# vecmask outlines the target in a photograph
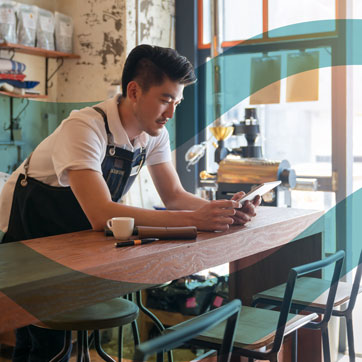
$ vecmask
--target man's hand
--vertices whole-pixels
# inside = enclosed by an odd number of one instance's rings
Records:
[[[239,206],[238,202],[231,200],[214,200],[216,201],[211,201],[207,204],[192,212],[192,219],[195,226],[197,226],[198,230],[209,231],[224,231],[228,230],[230,224],[234,223],[234,217],[236,212],[235,208]]]
[[[260,196],[256,196],[252,202],[248,201],[244,202],[241,208],[236,209],[236,213],[233,217],[234,221],[234,224],[239,225],[243,225],[250,221],[252,217],[256,216],[256,210],[255,212],[256,207],[260,205],[261,201],[261,197]],[[233,200],[239,202],[245,194],[243,191],[241,191],[235,194],[234,194],[231,200]]]

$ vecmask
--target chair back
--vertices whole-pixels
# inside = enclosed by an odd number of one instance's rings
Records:
[[[362,270],[362,249],[361,251],[357,268],[355,276],[352,287],[350,298],[347,309],[351,311],[354,308],[358,293],[359,293],[360,284],[361,280]]]
[[[329,321],[332,311],[343,262],[345,254],[345,251],[339,251],[334,254],[321,260],[292,268],[289,273],[279,317],[276,334],[273,345],[272,352],[278,352],[283,341],[284,334],[286,323],[288,319],[288,315],[290,311],[294,289],[297,278],[302,276],[322,269],[334,263],[335,263],[334,271],[329,290],[326,309],[323,320],[322,322],[317,322],[316,324],[326,323]]]
[[[176,330],[169,331],[166,329],[162,335],[143,343],[136,347],[134,361],[143,361],[151,355],[157,353],[157,360],[163,360],[163,353],[179,346],[206,331],[225,321],[227,321],[224,333],[223,342],[219,351],[218,362],[229,362],[235,334],[235,330],[238,320],[241,307],[241,301],[236,299],[223,306],[184,322],[179,324]]]

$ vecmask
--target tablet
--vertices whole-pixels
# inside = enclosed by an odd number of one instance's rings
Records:
[[[270,191],[281,184],[281,181],[274,181],[272,182],[268,182],[261,184],[246,194],[243,198],[239,200],[240,206],[241,209],[243,203],[248,200],[251,201],[257,196],[261,196]]]

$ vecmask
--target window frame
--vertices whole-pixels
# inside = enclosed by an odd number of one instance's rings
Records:
[[[221,45],[224,48],[229,48],[237,45],[241,43],[246,44],[257,44],[271,42],[275,42],[292,40],[309,39],[322,38],[324,37],[337,36],[338,32],[338,29],[332,32],[325,32],[305,34],[295,35],[280,37],[269,37],[269,23],[268,19],[269,13],[269,0],[262,0],[262,37],[257,39],[228,41],[223,41]],[[211,49],[211,43],[204,43],[203,38],[203,0],[197,0],[198,4],[198,39],[198,49]],[[340,14],[339,5],[339,0],[335,0],[335,19],[338,19]]]

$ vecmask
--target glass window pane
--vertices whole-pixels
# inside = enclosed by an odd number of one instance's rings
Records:
[[[288,160],[296,171],[297,176],[309,175],[324,176],[331,176],[331,67],[319,68],[319,96],[317,101],[301,102],[286,102],[286,79],[281,80],[281,103],[261,106],[260,113],[264,126],[263,143],[264,153],[267,159],[284,159]],[[308,51],[320,51],[320,57],[329,56],[330,49],[312,50]],[[287,58],[287,53],[283,51],[282,62],[286,62]],[[295,54],[294,50],[288,54]],[[285,68],[285,63],[282,63],[282,67]]]
[[[211,41],[211,0],[203,0],[203,15],[202,13],[203,19],[203,44],[209,44]]]
[[[224,0],[223,30],[224,32],[223,37],[223,41],[232,41],[245,40],[254,37],[260,38],[262,35],[262,0]],[[206,44],[210,43],[211,39],[211,8],[212,0],[203,0],[203,43]]]
[[[255,143],[262,146],[264,158],[271,160],[288,160],[298,176],[324,176],[331,177],[331,67],[321,67],[319,71],[319,89],[317,101],[299,102],[286,102],[286,78],[281,80],[281,87],[280,104],[257,105],[257,117],[260,123],[261,134]],[[242,84],[250,84],[250,66],[252,57],[263,56],[262,54],[253,54],[249,56],[244,54],[225,57],[224,62],[223,85],[224,102],[227,110],[224,116],[225,122],[237,123],[244,119],[244,111],[246,107],[256,107],[249,104],[249,97],[245,97]],[[304,191],[292,193],[292,207],[303,207],[329,209],[336,201],[323,193],[309,193]],[[215,150],[211,143],[216,140],[212,138],[208,142],[207,159],[207,171],[212,172],[217,172],[217,164],[213,162]],[[246,145],[245,135],[231,137],[224,143],[229,149],[238,148]],[[289,55],[298,54],[298,51],[269,52],[270,57],[281,56],[282,68],[286,69],[286,63]],[[321,49],[306,49],[306,52],[319,52],[319,59],[330,57],[330,47]],[[211,111],[212,96],[204,100],[211,103],[206,107],[209,112],[206,117],[209,121],[212,117]],[[212,67],[207,70],[207,82],[209,93],[212,84],[211,77]],[[240,65],[238,69],[244,69],[243,78],[239,79],[234,62]],[[234,105],[228,101],[232,99],[236,100],[236,94],[240,94],[240,103]],[[211,134],[207,133],[206,139],[210,138]]]
[[[269,29],[275,29],[289,25],[293,25],[286,29],[275,30],[270,32],[269,36],[274,37],[292,35],[334,31],[335,27],[334,21],[328,22],[318,22],[306,25],[294,25],[299,23],[323,20],[328,20],[335,19],[335,0],[305,0],[301,1],[297,0],[269,0]]]
[[[262,27],[262,0],[249,0],[245,1],[235,0],[224,0],[224,41],[233,41],[249,39],[256,36],[260,39],[263,28]]]
[[[350,72],[353,72],[353,126],[353,155],[354,159],[353,168],[353,191],[356,191],[362,187],[362,144],[361,140],[362,128],[362,104],[360,100],[362,92],[362,87],[361,83],[362,75],[362,66],[356,65],[350,68]]]
[[[353,80],[348,91],[352,91],[353,99],[352,97],[353,120],[353,160],[353,191],[356,191],[362,188],[362,144],[361,140],[362,130],[362,105],[361,101],[362,89],[362,85],[361,81],[362,77],[362,65],[354,65],[347,68],[349,73],[349,79]],[[359,0],[354,0],[352,5],[353,13],[353,18],[358,19],[362,19],[362,2]]]

